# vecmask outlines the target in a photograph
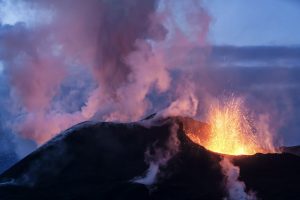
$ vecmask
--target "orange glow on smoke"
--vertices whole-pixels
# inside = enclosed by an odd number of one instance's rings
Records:
[[[272,142],[272,135],[266,130],[259,130],[259,127],[253,127],[251,120],[247,117],[243,108],[243,103],[241,99],[237,98],[232,98],[227,101],[224,105],[218,104],[214,106],[210,109],[208,118],[209,122],[209,128],[208,132],[204,133],[203,131],[187,131],[187,134],[192,141],[196,143],[205,147],[207,149],[219,153],[231,155],[252,155],[256,153],[262,153],[275,152]]]

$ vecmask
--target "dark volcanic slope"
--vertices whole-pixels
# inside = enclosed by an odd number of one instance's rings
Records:
[[[300,146],[292,146],[290,147],[281,147],[281,151],[283,152],[292,154],[300,156]]]
[[[300,183],[299,181],[300,175],[299,171],[300,167],[300,157],[290,154],[283,153],[285,154],[257,154],[254,156],[245,156],[237,157],[234,163],[240,167],[240,177],[247,185],[247,187],[257,192],[259,197],[263,199],[296,199],[300,199]]]
[[[124,124],[108,123],[91,123],[87,122],[76,126],[68,130],[25,158],[0,176],[0,200],[37,199],[68,199],[72,200],[93,199],[171,199],[222,199],[227,195],[223,183],[223,177],[219,164],[221,156],[210,152],[190,141],[183,132],[184,126],[188,126],[191,122],[204,132],[208,125],[185,118],[173,118],[162,121],[155,126],[147,127],[143,126],[139,123]],[[234,163],[241,167],[241,179],[246,182],[247,187],[256,191],[258,196],[263,199],[295,199],[300,196],[299,185],[300,175],[298,171],[300,166],[300,157],[290,154],[274,155],[264,155],[259,154],[252,156],[235,157]],[[155,148],[166,149],[174,123],[180,125],[177,134],[180,141],[180,148],[178,153],[170,159],[167,165],[162,167],[156,183],[149,188],[141,184],[134,183],[130,180],[136,177],[144,175],[148,169],[148,165],[145,161],[145,153],[148,149],[153,154]]]

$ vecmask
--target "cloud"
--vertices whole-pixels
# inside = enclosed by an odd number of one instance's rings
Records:
[[[212,50],[210,58],[212,62],[217,62],[220,64],[227,65],[231,64],[232,66],[245,67],[299,67],[300,57],[300,47],[294,46],[296,47],[282,46],[246,46],[242,47],[232,46],[215,46]]]
[[[2,74],[4,69],[4,66],[2,62],[0,60],[0,74]]]
[[[47,0],[18,1],[13,4],[8,1],[1,1],[3,11],[1,15],[0,34],[0,59],[3,64],[3,76],[7,85],[7,92],[8,112],[12,117],[3,118],[11,132],[23,138],[36,141],[39,145],[44,143],[63,130],[77,123],[87,120],[120,121],[133,121],[138,120],[151,112],[159,110],[177,100],[181,98],[179,90],[181,84],[176,81],[190,82],[187,74],[197,67],[195,63],[191,63],[188,56],[198,45],[204,49],[210,19],[199,1],[190,0],[184,3],[169,1],[148,0],[144,1],[136,0],[91,0],[87,2],[76,0],[51,1]],[[194,53],[195,61],[203,62],[204,53],[200,52]],[[192,9],[177,10],[182,6]],[[22,10],[18,13],[13,14],[12,10]],[[24,18],[23,11],[30,14]],[[188,72],[184,74],[185,68],[189,68]],[[184,31],[186,27],[190,27],[188,31]]]
[[[32,5],[21,0],[9,1],[11,0],[4,0],[0,1],[0,20],[1,24],[6,25],[14,25],[18,23],[23,22],[30,26],[34,25],[38,23],[49,23],[51,20],[52,15],[51,11],[47,10],[45,10],[35,9]]]
[[[298,76],[300,72],[297,68],[300,51],[298,47],[238,47],[230,46],[216,47],[210,46],[207,39],[211,18],[200,2],[195,0],[182,1],[124,0],[91,0],[87,2],[76,0],[51,1],[47,0],[28,0],[16,5],[31,9],[38,22],[21,17],[13,22],[0,24],[0,59],[3,66],[2,76],[6,84],[6,105],[10,116],[3,119],[13,133],[42,144],[63,130],[74,124],[87,120],[120,121],[125,122],[138,120],[149,114],[160,110],[171,105],[171,114],[177,114],[184,111],[186,115],[196,115],[202,120],[211,99],[216,98],[222,99],[225,93],[236,93],[245,96],[252,110],[258,114],[267,112],[276,118],[270,121],[277,127],[285,122],[279,117],[288,114],[291,118],[296,111],[289,113],[297,102],[295,91],[299,83]]]
[[[2,105],[0,109],[0,173],[8,168],[17,161],[25,156],[36,148],[36,144],[34,142],[22,138],[18,135],[13,134],[7,123],[10,120],[14,119],[15,116],[12,116],[9,111],[10,106],[10,101],[7,97],[9,96],[9,87],[4,77],[0,73],[0,105]]]

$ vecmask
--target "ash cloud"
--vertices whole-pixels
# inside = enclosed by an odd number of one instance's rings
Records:
[[[11,116],[4,119],[5,123],[10,130],[17,138],[34,140],[39,146],[63,130],[82,121],[90,120],[119,121],[125,122],[138,120],[150,113],[157,111],[181,101],[192,101],[194,115],[198,106],[192,88],[182,95],[179,89],[190,82],[190,74],[196,69],[201,66],[207,52],[206,47],[206,35],[209,27],[210,17],[202,7],[199,1],[191,0],[182,2],[149,0],[144,1],[136,0],[91,0],[84,2],[80,0],[73,0],[53,1],[45,0],[39,1],[35,0],[17,1],[13,4],[7,0],[2,0],[0,4],[1,9],[0,22],[0,61],[3,66],[3,79],[7,85],[8,112]],[[20,11],[11,18],[12,9]],[[194,49],[200,45],[202,50],[195,53]],[[194,56],[192,63],[189,56],[192,52]],[[25,12],[31,14],[25,17],[21,14]],[[187,100],[181,96],[189,95]],[[179,106],[174,106],[180,111]],[[190,108],[181,108],[187,110]]]
[[[8,108],[10,107],[10,102],[7,98],[9,90],[9,87],[4,80],[3,76],[0,73],[0,104],[2,105],[0,109],[0,165],[0,173],[4,171],[21,158],[25,156],[36,148],[35,142],[18,137],[18,135],[14,135],[11,130],[7,123],[8,120],[13,119],[13,116],[11,116]]]
[[[287,144],[296,141],[298,128],[296,121],[298,96],[295,92],[298,88],[297,70],[299,47],[212,47],[207,40],[207,35],[210,25],[210,17],[199,0],[176,1],[164,0],[91,0],[87,1],[73,0],[52,1],[48,0],[19,0],[13,4],[8,0],[1,0],[0,5],[0,22],[0,61],[3,66],[2,79],[7,86],[7,111],[10,115],[2,120],[8,129],[20,140],[27,139],[34,141],[40,145],[70,126],[86,120],[120,121],[125,122],[139,120],[149,114],[166,108],[165,113],[169,115],[191,115],[205,121],[205,113],[215,99],[224,99],[227,93],[234,93],[245,98],[248,106],[258,116],[263,116],[276,132],[292,130],[291,134],[282,135]],[[21,11],[12,18],[8,15],[14,8]],[[22,16],[23,11],[31,14],[26,17]]]
[[[0,57],[4,64],[4,73],[11,85],[10,95],[16,106],[12,113],[22,112],[22,117],[17,123],[13,122],[12,126],[16,132],[20,132],[24,137],[34,139],[39,143],[43,143],[62,130],[73,124],[91,118],[102,107],[110,107],[101,103],[114,101],[117,97],[116,90],[124,84],[131,70],[124,60],[130,53],[136,49],[135,43],[137,39],[145,40],[150,21],[150,15],[155,11],[157,1],[89,1],[85,3],[81,1],[70,1],[66,0],[61,2],[43,1],[18,1],[15,5],[32,10],[45,11],[45,14],[52,13],[51,22],[38,23],[26,22],[17,22],[12,25],[2,24],[1,33],[1,52]],[[60,108],[77,100],[62,97],[55,98],[63,91],[62,84],[72,78],[72,72],[84,68],[85,72],[77,78],[84,81],[83,74],[89,74],[89,78],[93,80],[97,88],[81,100],[85,105],[78,105],[76,112],[66,112]],[[81,90],[87,90],[89,86],[86,82],[82,82]],[[75,91],[77,82],[73,82],[68,86],[76,85],[71,90]],[[2,5],[9,4],[5,0]],[[68,95],[65,91],[62,96]],[[37,17],[43,14],[38,13]]]

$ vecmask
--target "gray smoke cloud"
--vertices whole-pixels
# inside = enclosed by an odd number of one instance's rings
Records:
[[[207,53],[206,46],[206,37],[210,20],[200,1],[192,0],[182,2],[150,0],[143,1],[137,0],[91,0],[87,1],[75,0],[52,1],[46,0],[18,0],[13,2],[9,0],[1,0],[0,5],[0,54],[1,72],[7,86],[7,111],[10,116],[3,119],[8,129],[18,137],[35,141],[39,146],[54,136],[72,125],[88,120],[119,121],[125,122],[138,120],[150,113],[161,110],[166,107],[174,108],[175,112],[169,109],[168,114],[179,115],[185,110],[185,115],[195,115],[198,105],[195,95],[195,86],[190,79],[192,72],[201,67]],[[192,61],[189,54],[193,55]],[[184,93],[180,92],[185,89]]]
[[[160,115],[182,115],[195,116],[205,122],[207,110],[217,100],[224,99],[227,93],[235,93],[246,98],[247,105],[255,116],[265,116],[266,126],[276,133],[280,131],[286,131],[282,126],[287,124],[288,115],[293,117],[297,111],[296,107],[298,96],[294,94],[298,84],[296,76],[298,72],[295,68],[278,68],[269,76],[270,70],[265,67],[268,62],[278,66],[282,64],[295,67],[298,62],[299,49],[293,48],[254,47],[250,48],[234,47],[211,47],[207,39],[211,18],[199,0],[174,1],[168,0],[90,0],[86,1],[74,0],[51,1],[47,0],[0,0],[0,68],[1,80],[5,86],[5,92],[1,94],[5,101],[1,120],[6,132],[13,133],[16,142],[9,148],[18,150],[20,157],[24,156],[21,149],[32,150],[36,146],[27,140],[35,141],[39,146],[70,126],[86,120],[119,121],[125,122],[138,120],[151,113],[165,109]],[[282,79],[295,81],[283,84],[288,90],[282,90]],[[261,64],[266,68],[252,67]],[[280,91],[276,90],[272,86],[279,86]],[[297,141],[291,138],[290,143]],[[297,125],[297,119],[292,123]],[[298,131],[296,127],[293,133]]]

